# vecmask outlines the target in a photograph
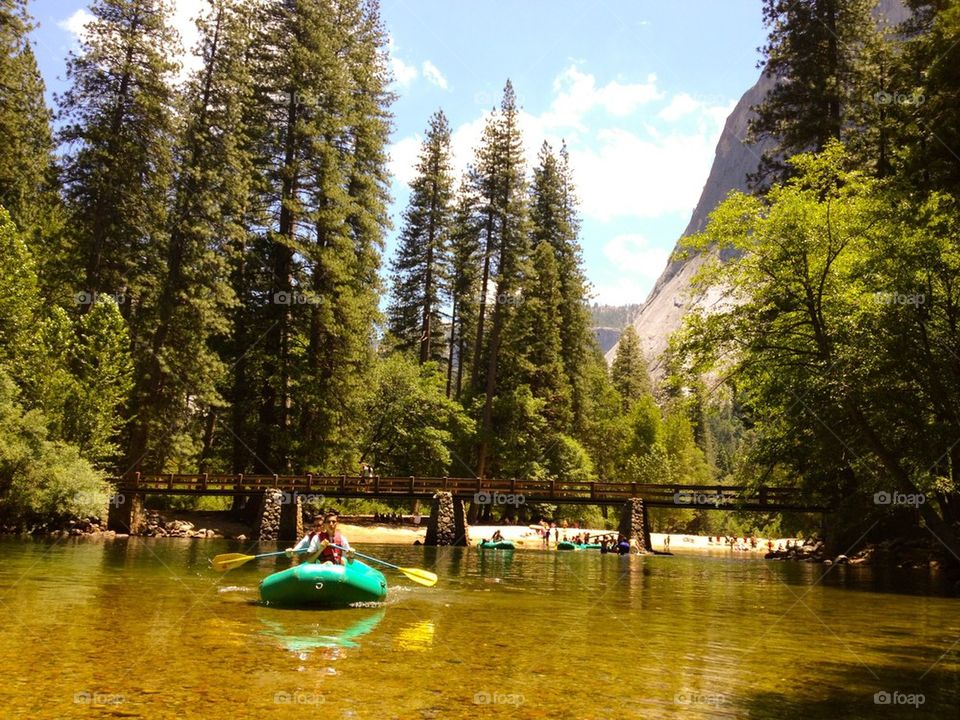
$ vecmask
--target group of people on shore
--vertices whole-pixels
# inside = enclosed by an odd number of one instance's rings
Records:
[[[708,536],[708,544],[713,545],[726,545],[735,550],[745,551],[757,548],[758,544],[757,538],[753,536],[744,536],[741,538],[734,536],[725,537],[721,536]],[[772,550],[772,541],[768,541],[768,548]]]

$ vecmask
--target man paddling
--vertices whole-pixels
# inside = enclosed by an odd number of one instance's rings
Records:
[[[293,558],[298,551],[306,549],[305,558],[306,562],[332,563],[346,565],[347,555],[352,552],[348,540],[338,531],[338,515],[331,512],[322,517],[318,516],[314,521],[314,529],[298,542],[296,546],[286,549],[286,556]]]

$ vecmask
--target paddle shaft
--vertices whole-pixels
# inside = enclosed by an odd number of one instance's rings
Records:
[[[350,552],[355,555],[364,559],[370,560],[391,568],[402,571],[405,569],[377,558],[360,553],[352,549]],[[328,546],[336,548],[346,552],[348,552],[345,548],[328,542]]]

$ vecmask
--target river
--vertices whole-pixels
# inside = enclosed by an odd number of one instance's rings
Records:
[[[223,575],[209,569],[210,556],[250,549],[227,541],[130,538],[117,540],[0,541],[0,670],[0,716],[22,718],[104,717],[229,719],[246,718],[613,718],[956,718],[960,704],[960,600],[942,596],[937,581],[926,573],[881,571],[863,567],[776,563],[724,554],[624,558],[589,552],[504,551],[364,545],[363,551],[401,565],[425,567],[441,575],[438,585],[427,589],[387,570],[391,590],[383,606],[329,611],[273,609],[256,604],[259,579],[288,561],[260,560]]]

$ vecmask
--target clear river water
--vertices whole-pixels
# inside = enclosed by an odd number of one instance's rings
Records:
[[[208,567],[213,554],[251,550],[228,541],[129,538],[121,540],[0,540],[0,718],[350,718],[708,718],[957,718],[960,711],[960,599],[945,597],[928,572],[883,571],[862,567],[775,563],[728,554],[615,557],[592,552],[514,551],[367,545],[356,548],[394,563],[431,569],[441,576],[435,588],[422,587],[386,570],[391,590],[383,605],[339,610],[284,610],[258,605],[257,581],[288,562],[262,559],[223,575]]]

